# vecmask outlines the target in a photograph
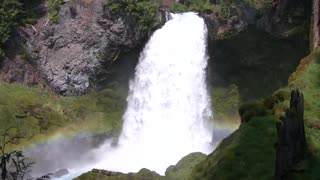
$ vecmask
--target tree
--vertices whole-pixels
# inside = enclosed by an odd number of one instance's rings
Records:
[[[16,151],[6,152],[6,145],[10,143],[11,143],[12,140],[9,135],[11,130],[16,128],[12,127],[5,127],[2,135],[3,139],[2,146],[0,146],[0,152],[1,150],[0,158],[0,162],[1,176],[2,180],[13,180],[24,179],[24,177],[27,173],[31,172],[31,168],[34,163],[35,162],[27,162],[28,158],[24,157],[22,151]]]
[[[22,3],[21,3],[17,0],[0,0],[0,57],[4,55],[4,48],[5,44],[9,39],[11,36],[11,34],[14,29],[19,23],[19,19],[22,14]]]

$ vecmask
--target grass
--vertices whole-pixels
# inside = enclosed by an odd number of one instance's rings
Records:
[[[8,150],[15,148],[22,148],[36,142],[40,142],[45,140],[54,135],[62,133],[65,134],[71,134],[85,131],[97,133],[104,133],[110,136],[117,136],[120,132],[122,124],[122,115],[125,109],[126,103],[125,99],[127,95],[125,89],[118,87],[110,87],[100,91],[92,92],[87,95],[78,97],[67,97],[59,96],[46,89],[32,88],[17,84],[11,84],[0,82],[0,134],[4,129],[4,127],[17,127],[12,133],[10,137],[14,143],[10,145]]]
[[[47,9],[50,19],[49,18],[49,23],[52,24],[57,23],[59,20],[59,12],[62,2],[62,0],[48,0],[47,5]]]

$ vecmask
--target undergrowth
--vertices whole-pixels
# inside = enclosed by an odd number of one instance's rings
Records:
[[[111,87],[97,92],[93,92],[83,96],[77,97],[65,97],[56,95],[48,90],[43,90],[35,88],[27,87],[17,84],[11,84],[0,82],[0,134],[4,129],[1,127],[15,127],[16,130],[10,136],[14,143],[11,144],[8,149],[13,148],[21,148],[30,145],[35,142],[43,141],[51,136],[62,133],[67,134],[76,133],[80,131],[87,131],[95,133],[105,133],[111,136],[117,136],[120,132],[122,124],[122,117],[125,107],[126,90],[118,87]]]

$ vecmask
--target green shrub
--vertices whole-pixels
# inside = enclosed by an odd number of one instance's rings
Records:
[[[57,23],[59,19],[59,12],[62,2],[62,0],[48,0],[47,9],[49,14],[50,20],[49,18],[49,23]]]
[[[109,0],[108,2],[108,6],[110,11],[115,14],[128,15],[134,17],[138,22],[139,26],[142,31],[149,32],[155,27],[156,23],[156,16],[158,9],[159,5],[156,1],[148,0]]]
[[[1,1],[0,6],[0,52],[0,59],[5,54],[4,50],[6,42],[9,40],[14,29],[16,28],[20,21],[20,18],[22,14],[22,4],[17,0],[3,0],[5,1]]]
[[[179,13],[189,11],[203,12],[212,11],[213,9],[213,7],[209,0],[185,0],[181,3],[176,3],[170,6],[170,8],[169,8],[171,12],[175,12]]]

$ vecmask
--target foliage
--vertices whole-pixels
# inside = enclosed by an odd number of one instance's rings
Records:
[[[49,18],[49,23],[57,23],[59,19],[59,13],[60,7],[62,3],[62,0],[48,0],[47,9],[47,10],[49,14],[50,20]]]
[[[39,5],[40,1],[41,0],[0,0],[0,18],[1,16],[0,23],[0,59],[4,56],[5,52],[5,46],[7,42],[11,37],[14,30],[18,25],[29,24],[35,23],[38,15],[35,9]],[[50,1],[54,1],[52,0],[48,0],[50,5]]]
[[[36,23],[37,20],[39,15],[38,13],[39,13],[37,9],[39,5],[41,2],[41,0],[20,0],[20,2],[24,5],[22,6],[23,10],[23,14],[21,20],[22,23],[25,24],[32,24]]]
[[[11,179],[15,180],[20,179],[24,179],[24,177],[27,173],[31,172],[31,168],[33,164],[33,162],[28,162],[28,158],[24,157],[22,153],[22,151],[18,151],[6,152],[6,146],[8,143],[12,143],[13,139],[9,137],[10,130],[14,128],[5,126],[3,130],[3,134],[1,134],[3,138],[3,142],[1,147],[0,145],[1,154],[0,155],[0,162],[1,176],[2,180]]]
[[[26,87],[22,85],[14,84],[9,84],[0,82],[0,128],[7,124],[18,128],[10,135],[11,138],[16,137],[14,141],[16,143],[9,144],[8,149],[21,148],[32,143],[44,140],[57,133],[66,133],[71,134],[81,131],[87,131],[97,133],[106,133],[113,136],[117,136],[120,132],[122,125],[122,115],[125,110],[127,91],[120,87],[108,87],[104,90],[92,92],[90,94],[78,97],[64,97],[56,95],[49,90]],[[24,137],[23,139],[18,137]]]
[[[176,3],[170,6],[170,11],[173,12],[177,12],[179,13],[189,11],[203,12],[208,11],[212,11],[213,6],[212,5],[209,0],[185,0],[181,2],[183,3]]]
[[[155,27],[156,23],[156,16],[158,9],[159,5],[156,1],[148,0],[109,0],[108,3],[109,9],[115,14],[127,15],[131,16],[137,20],[140,28],[142,31],[149,32]]]
[[[273,0],[237,0],[244,3],[258,10],[262,10],[262,11],[266,10],[272,6]]]
[[[0,3],[0,51],[0,59],[4,54],[4,48],[5,44],[9,39],[11,36],[12,32],[17,25],[19,24],[19,20],[22,14],[22,4],[17,0],[1,0]]]

